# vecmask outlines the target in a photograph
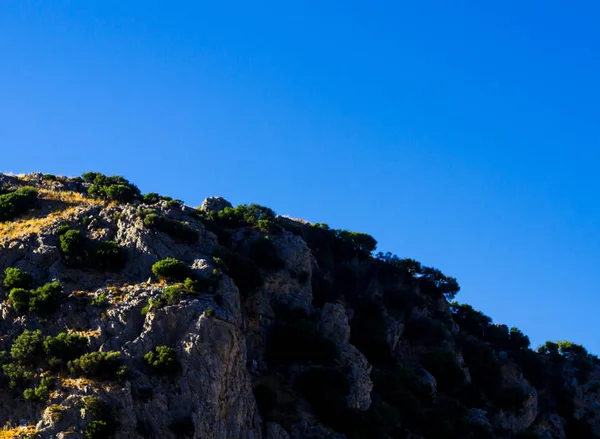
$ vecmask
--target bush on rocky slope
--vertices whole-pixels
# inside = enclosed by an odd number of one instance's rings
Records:
[[[30,187],[23,187],[11,192],[0,195],[0,221],[9,221],[28,211],[35,205],[37,198],[37,190]]]

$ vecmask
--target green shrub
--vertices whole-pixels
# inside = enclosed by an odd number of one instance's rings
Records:
[[[145,204],[152,205],[156,204],[160,201],[160,197],[158,193],[152,192],[148,193],[147,193],[142,196],[142,202]]]
[[[41,330],[29,331],[31,330],[26,330],[16,338],[11,348],[10,353],[13,360],[21,364],[29,364],[33,365],[37,363],[41,357],[43,344],[43,336]]]
[[[29,303],[29,311],[42,315],[47,315],[56,311],[60,304],[60,294],[62,291],[62,287],[60,283],[56,281],[54,281],[43,286],[35,290],[31,291],[31,295]]]
[[[530,341],[528,337],[524,335],[522,331],[515,327],[511,327],[509,334],[509,344],[513,350],[524,350],[530,348]]]
[[[159,299],[150,299],[144,306],[141,310],[141,315],[145,315],[149,312],[158,309],[161,305],[162,307],[162,301]]]
[[[158,346],[144,355],[144,360],[147,365],[159,373],[164,374],[174,374],[177,370],[177,363],[175,350],[167,346]]]
[[[473,309],[473,307],[467,304],[459,304],[455,301],[450,304],[450,308],[454,318],[454,321],[459,325],[460,329],[480,339],[483,339],[488,329],[492,322],[492,319],[481,312]]]
[[[183,284],[183,286],[187,293],[193,293],[199,291],[201,287],[200,282],[199,282],[188,277],[189,278],[186,278]]]
[[[52,174],[44,174],[43,177],[44,180],[49,181],[56,181],[57,179],[58,178],[54,175]]]
[[[55,357],[66,362],[74,359],[82,355],[85,351],[88,345],[88,339],[84,336],[77,334],[70,334],[63,332],[54,337],[46,337],[43,344],[45,351],[48,356]]]
[[[38,385],[34,388],[29,388],[24,391],[24,396],[27,400],[38,401],[46,401],[49,397],[50,391],[54,386],[54,379],[51,377],[43,377]]]
[[[275,271],[283,269],[285,266],[284,261],[278,256],[276,247],[273,242],[268,236],[264,236],[255,239],[251,241],[249,254],[251,259],[255,262],[262,268]]]
[[[89,423],[86,427],[84,433],[85,439],[102,439],[106,438],[110,435],[111,431],[108,424],[106,420],[94,420]]]
[[[267,233],[271,232],[275,227],[275,213],[269,208],[255,204],[249,205],[240,205],[234,208],[228,207],[216,213],[209,214],[209,218],[214,220],[219,224],[230,227],[237,227],[249,225],[257,228]]]
[[[80,231],[67,228],[60,236],[61,251],[67,264],[75,267],[83,265],[91,266],[95,268],[110,270],[118,270],[123,267],[125,260],[125,255],[122,250],[115,241],[104,241],[98,242],[90,240]]]
[[[98,378],[111,379],[116,377],[122,365],[121,353],[116,351],[108,351],[106,352],[94,352],[85,354],[75,360],[69,361],[68,366],[70,373],[77,375],[83,375],[89,378],[97,377]]]
[[[10,304],[14,307],[17,312],[22,314],[27,312],[29,309],[29,303],[31,296],[31,292],[23,288],[13,288],[9,294],[9,300]]]
[[[21,364],[13,363],[3,364],[2,369],[4,374],[9,380],[9,387],[14,388],[19,385],[27,382],[33,380],[34,376],[34,372],[29,368]]]
[[[137,187],[121,176],[106,176],[102,174],[94,172],[88,172],[82,175],[86,182],[92,183],[88,190],[88,195],[95,198],[99,198],[124,203],[129,203],[141,198],[141,193]]]
[[[337,234],[338,238],[346,243],[353,248],[356,252],[360,253],[369,254],[375,250],[377,245],[377,241],[371,236],[367,234],[359,232],[355,232],[344,230],[340,230]]]
[[[205,310],[203,314],[204,316],[209,317],[213,317],[215,316],[215,312],[214,309],[210,309]]]
[[[91,304],[93,306],[99,307],[106,306],[108,303],[108,298],[107,294],[104,292],[102,293],[101,293],[96,297],[92,299]]]
[[[92,395],[87,395],[82,397],[82,401],[86,416],[87,417],[88,415],[94,418],[98,418],[102,419],[108,415],[109,409],[107,405],[101,399],[96,396]]]
[[[443,296],[448,300],[453,300],[456,295],[459,291],[460,287],[456,279],[452,277],[444,275],[440,270],[430,267],[423,266],[420,262],[407,258],[402,259],[390,253],[378,253],[377,258],[381,264],[380,273],[387,279],[398,277],[403,278],[410,276],[417,280],[422,293],[431,296]]]
[[[155,229],[168,235],[181,242],[188,243],[196,243],[199,236],[197,232],[186,223],[168,218],[162,215],[160,215],[151,210],[147,210],[139,212],[144,221],[144,225]]]
[[[60,245],[62,254],[69,265],[77,265],[84,261],[85,251],[86,239],[82,232],[78,230],[69,229],[60,235]]]
[[[29,187],[25,187],[6,194],[0,195],[0,222],[4,221],[8,221],[13,219],[28,211],[29,209],[33,208],[37,200],[37,190]]]
[[[3,283],[5,287],[9,290],[16,288],[22,288],[26,289],[31,288],[33,282],[33,278],[30,274],[25,271],[18,268],[12,268],[8,267],[4,273],[5,275]]]
[[[157,278],[161,279],[179,281],[185,280],[188,276],[190,272],[189,268],[182,262],[174,258],[167,258],[153,264],[152,271]]]
[[[170,304],[176,304],[180,302],[183,297],[183,290],[181,286],[177,285],[172,285],[174,286],[169,286],[164,288],[161,294],[161,297]]]
[[[242,295],[249,295],[262,285],[264,280],[256,263],[250,259],[228,249],[223,247],[218,247],[215,253],[216,256],[223,260],[227,267],[226,272],[233,280]]]
[[[125,256],[122,250],[115,241],[104,241],[95,243],[90,242],[88,254],[91,263],[102,269],[111,270],[118,270],[122,268],[125,262]]]

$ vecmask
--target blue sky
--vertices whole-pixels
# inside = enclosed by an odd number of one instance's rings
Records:
[[[39,171],[73,176],[89,170],[124,175],[145,191],[157,191],[197,205],[207,196],[220,194],[236,204],[254,202],[272,207],[277,212],[372,234],[379,242],[379,249],[420,260],[458,278],[462,288],[459,299],[490,315],[496,321],[520,327],[535,343],[567,338],[600,355],[598,308],[600,304],[599,144],[600,8],[596,2],[521,1],[491,2],[459,1],[382,2],[265,2],[51,1],[3,0],[0,6],[0,171],[21,172]]]

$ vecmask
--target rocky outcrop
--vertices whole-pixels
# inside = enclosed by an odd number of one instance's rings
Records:
[[[20,177],[0,175],[0,183],[10,190],[30,184],[41,192],[35,208],[13,224],[0,223],[0,272],[12,266],[32,274],[35,288],[54,280],[62,284],[58,307],[45,315],[28,310],[18,312],[6,289],[0,290],[0,363],[23,365],[10,354],[16,339],[25,330],[41,330],[46,338],[62,332],[80,334],[88,339],[87,352],[119,352],[122,366],[114,377],[81,376],[65,363],[51,366],[41,343],[36,349],[36,361],[25,366],[33,373],[14,389],[0,385],[0,422],[43,438],[83,438],[97,416],[87,405],[95,397],[108,411],[114,438],[230,438],[267,439],[405,437],[416,439],[451,437],[508,439],[534,431],[540,438],[565,439],[582,430],[600,438],[600,362],[572,350],[565,354],[541,355],[513,342],[508,328],[470,310],[469,319],[460,320],[439,286],[448,280],[434,270],[420,270],[417,261],[407,261],[411,271],[406,271],[399,259],[389,265],[364,251],[364,236],[284,217],[247,221],[241,218],[223,222],[214,213],[232,205],[221,197],[210,197],[196,210],[163,197],[153,202],[141,197],[125,204],[86,197],[89,184],[78,178],[49,178],[39,173]],[[113,271],[97,266],[67,264],[59,238],[66,224],[80,231],[89,240],[87,249],[113,239],[127,258],[123,269]],[[174,349],[177,367],[169,373],[155,371],[143,357],[160,346]],[[189,268],[183,277],[159,279],[152,272],[152,264],[164,258],[177,258]],[[39,384],[42,377],[52,377],[54,387],[38,401],[24,399],[23,391]],[[253,243],[268,236],[272,266],[267,269],[252,251]],[[546,389],[527,373],[528,359],[547,372],[554,384]],[[143,223],[149,213],[168,220],[164,229]],[[258,274],[258,287],[237,289],[247,277]],[[488,365],[495,387],[486,385]],[[286,347],[293,358],[277,358]],[[322,242],[315,242],[315,231],[324,233]],[[272,344],[278,329],[286,336]],[[318,385],[307,380],[316,375]],[[186,239],[176,234],[184,230]]]
[[[319,324],[319,328],[322,335],[326,338],[336,343],[344,344],[348,343],[350,336],[350,327],[344,307],[340,304],[326,303],[322,308]]]
[[[223,198],[218,196],[216,197],[209,197],[205,199],[201,205],[200,210],[207,212],[218,212],[228,207],[233,207],[232,204]]]

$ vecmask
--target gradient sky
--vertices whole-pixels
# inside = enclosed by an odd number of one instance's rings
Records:
[[[520,327],[536,345],[548,340],[569,339],[600,355],[598,308],[600,304],[600,208],[598,203],[600,150],[600,6],[599,2],[529,1],[482,2],[478,1],[337,1],[269,2],[1,0],[0,5],[0,171],[22,173],[35,171],[74,176],[89,170],[126,176],[144,191],[157,191],[197,205],[207,196],[220,194],[235,204],[255,202],[269,206],[277,212],[372,234],[379,242],[379,249],[417,259],[459,279],[462,289],[458,298],[491,316],[497,322]]]

